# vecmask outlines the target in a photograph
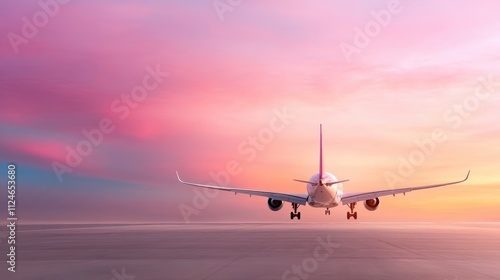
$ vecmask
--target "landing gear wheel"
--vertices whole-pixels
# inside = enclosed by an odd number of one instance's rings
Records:
[[[297,210],[299,206],[297,203],[292,203],[292,207],[294,211],[292,213],[291,211],[290,217],[293,221],[294,217],[297,217],[298,220],[300,220],[300,212],[297,212]]]
[[[327,208],[325,211],[325,215],[330,215],[330,210]]]
[[[357,212],[354,212],[354,207],[355,209],[356,202],[352,202],[354,203],[349,203],[348,205],[350,209],[350,212],[347,212],[347,217],[348,221],[352,216],[355,219],[357,219]]]

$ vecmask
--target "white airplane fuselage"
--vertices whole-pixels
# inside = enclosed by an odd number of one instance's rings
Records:
[[[320,177],[319,173],[312,176],[309,181],[312,182],[320,182],[315,184],[307,183],[307,191],[309,195],[307,202],[310,206],[315,207],[326,207],[326,208],[338,206],[341,202],[341,198],[343,193],[343,183],[330,184],[333,182],[337,182],[338,180],[332,173],[324,172],[323,176],[320,181]]]

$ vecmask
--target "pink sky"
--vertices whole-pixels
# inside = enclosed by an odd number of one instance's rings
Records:
[[[499,175],[500,140],[500,38],[499,3],[495,1],[404,1],[394,4],[389,1],[342,3],[290,1],[285,5],[276,1],[244,1],[219,17],[211,1],[149,1],[138,3],[118,1],[71,1],[58,9],[34,35],[21,43],[13,43],[12,34],[23,37],[23,16],[32,23],[34,15],[45,10],[35,1],[8,1],[0,13],[1,53],[0,158],[3,167],[10,162],[18,163],[23,203],[19,210],[26,221],[184,221],[178,206],[193,205],[194,190],[175,181],[175,170],[179,170],[185,179],[213,183],[209,173],[223,170],[228,162],[237,161],[242,171],[230,178],[230,186],[297,193],[305,192],[305,186],[291,179],[307,179],[318,170],[318,124],[324,124],[325,168],[341,179],[350,179],[343,191],[364,191],[459,180],[471,169],[471,177],[466,184],[440,189],[417,192],[398,197],[383,197],[378,211],[368,213],[361,205],[358,209],[361,221],[500,221],[500,179]],[[266,199],[221,193],[189,219],[194,222],[213,221],[289,221],[289,205],[279,212],[268,211]],[[68,146],[74,148],[85,138],[81,131],[96,129],[102,119],[109,119],[115,128],[70,172],[63,174],[61,183],[53,170],[53,162],[65,163]],[[388,172],[397,174],[400,161],[419,149],[415,142],[430,137],[435,129],[441,129],[446,137],[412,172],[394,185],[385,180]],[[237,149],[250,137],[269,127],[269,121],[284,108],[294,116],[251,160]],[[168,73],[126,117],[112,108],[114,102],[123,105],[122,97],[144,83],[148,67]],[[344,221],[347,207],[332,209],[332,215],[325,217],[322,209],[301,207],[303,221]],[[374,24],[380,28],[363,47],[355,44],[357,31]],[[385,26],[375,23],[374,14],[387,14],[388,7],[398,7]],[[340,46],[347,44],[359,49],[347,59]]]

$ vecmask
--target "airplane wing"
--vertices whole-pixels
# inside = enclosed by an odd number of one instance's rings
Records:
[[[341,200],[343,205],[355,202],[363,201],[383,196],[392,195],[410,192],[416,190],[426,189],[439,187],[456,184],[466,181],[468,178],[470,173],[470,169],[465,179],[457,181],[445,183],[429,185],[411,187],[396,189],[383,190],[379,191],[355,193],[346,193],[343,195]]]
[[[291,194],[271,192],[265,191],[245,189],[233,188],[209,185],[200,184],[183,181],[176,170],[177,177],[180,182],[187,185],[204,188],[221,190],[224,191],[234,192],[236,194],[240,193],[258,196],[265,197],[288,202],[295,203],[302,205],[305,205],[307,200],[308,196],[307,194]]]

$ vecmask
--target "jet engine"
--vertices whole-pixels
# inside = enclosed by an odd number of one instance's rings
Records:
[[[283,202],[280,200],[275,200],[271,198],[269,198],[268,201],[268,206],[270,210],[275,211],[279,211],[283,206]]]
[[[364,206],[367,210],[372,211],[376,210],[378,207],[380,202],[379,198],[375,198],[371,199],[364,201]]]

